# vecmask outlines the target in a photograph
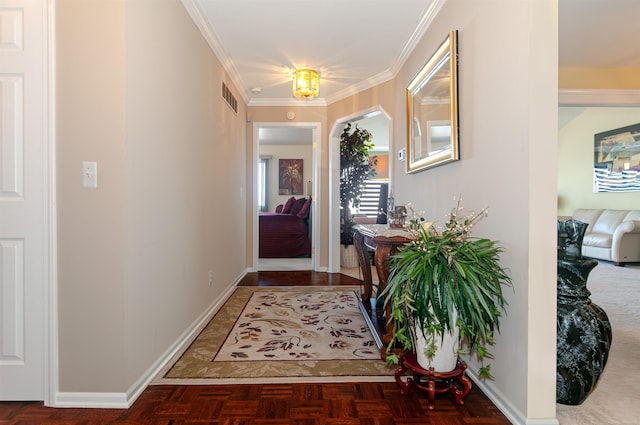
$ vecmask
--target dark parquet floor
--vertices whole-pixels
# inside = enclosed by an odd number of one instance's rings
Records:
[[[105,424],[124,425],[138,424],[161,425],[343,425],[508,425],[509,421],[476,386],[464,400],[464,405],[456,405],[449,395],[436,396],[436,411],[428,411],[426,395],[414,390],[404,397],[395,383],[355,383],[313,384],[292,383],[261,385],[170,385],[148,386],[130,409],[61,409],[44,407],[41,402],[0,402],[0,425],[82,425]],[[343,275],[311,272],[260,272],[247,275],[240,285],[357,285],[359,281]]]
[[[329,286],[352,285],[360,285],[361,281],[352,277],[338,273],[326,273],[311,271],[260,271],[262,272],[247,273],[243,279],[238,284],[238,286]]]

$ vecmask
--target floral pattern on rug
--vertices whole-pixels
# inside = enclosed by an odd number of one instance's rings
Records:
[[[370,359],[379,359],[380,355],[369,329],[360,312],[356,295],[353,291],[325,292],[278,292],[254,293],[225,342],[213,361],[303,360]]]
[[[290,359],[272,361],[268,358],[254,361],[232,358],[228,361],[213,360],[236,325],[247,304],[254,294],[274,293],[278,295],[287,292],[322,292],[333,293],[343,291],[354,292],[354,287],[337,286],[333,287],[238,287],[217,311],[214,316],[183,353],[176,355],[177,359],[155,380],[155,384],[195,383],[206,384],[261,383],[290,382],[292,378],[299,382],[341,382],[355,380],[363,382],[379,381],[394,382],[394,369],[382,361],[375,345],[370,348],[376,353],[375,358],[367,359],[353,357],[344,360]]]

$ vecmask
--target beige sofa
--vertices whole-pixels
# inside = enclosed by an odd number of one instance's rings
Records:
[[[587,223],[588,227],[583,240],[582,251],[583,256],[611,261],[618,265],[622,265],[628,262],[640,262],[640,210],[583,209],[576,209],[572,218]]]

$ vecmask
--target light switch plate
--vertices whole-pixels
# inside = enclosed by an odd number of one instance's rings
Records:
[[[406,148],[401,148],[403,149],[398,150],[398,160],[400,161],[404,161],[406,157]]]
[[[82,188],[97,188],[97,163],[94,161],[82,161]]]

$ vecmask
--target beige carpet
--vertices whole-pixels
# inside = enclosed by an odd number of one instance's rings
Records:
[[[351,287],[238,287],[205,328],[171,367],[154,384],[204,383],[209,384],[287,382],[294,376],[298,381],[321,382],[337,382],[356,379],[360,381],[393,381],[393,370],[382,361],[372,335],[358,307],[358,296]]]
[[[605,310],[612,325],[613,341],[606,367],[595,389],[580,406],[557,405],[557,417],[561,425],[640,425],[640,382],[636,369],[640,355],[640,265],[628,265],[624,267],[617,267],[608,262],[600,261],[598,265],[591,273],[587,282],[587,287],[591,292],[591,300]]]

